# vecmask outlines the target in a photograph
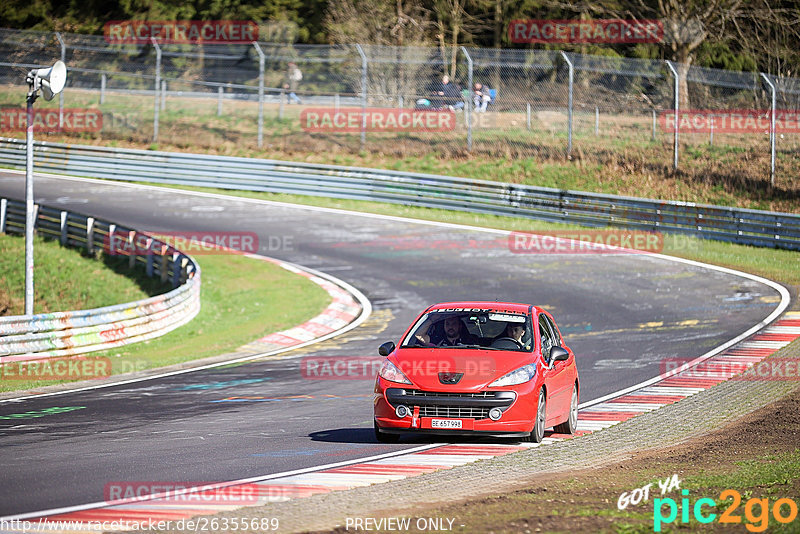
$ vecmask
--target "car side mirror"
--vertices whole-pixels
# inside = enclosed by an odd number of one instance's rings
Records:
[[[388,341],[383,344],[378,348],[378,352],[380,356],[386,357],[394,351],[396,347],[393,341]]]
[[[560,346],[554,346],[551,350],[550,354],[551,358],[551,361],[564,361],[569,358],[569,354],[567,350]]]

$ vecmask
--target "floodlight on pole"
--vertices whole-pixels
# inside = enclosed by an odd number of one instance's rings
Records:
[[[33,315],[34,293],[34,286],[33,237],[35,220],[33,196],[33,142],[34,120],[33,104],[38,97],[40,89],[46,101],[52,100],[54,96],[62,92],[66,84],[67,72],[65,63],[59,60],[51,67],[31,70],[26,78],[29,88],[27,95],[27,135],[26,158],[26,216],[25,239],[25,315]]]

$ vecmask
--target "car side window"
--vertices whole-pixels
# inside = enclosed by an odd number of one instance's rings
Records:
[[[545,320],[548,325],[553,336],[553,344],[556,346],[563,346],[563,339],[560,338],[559,332],[555,325],[553,321],[550,317],[546,315],[542,315],[545,319]]]
[[[544,315],[539,315],[539,331],[541,340],[542,352],[545,361],[549,362],[550,358],[550,352],[553,345],[553,339],[548,326]]]

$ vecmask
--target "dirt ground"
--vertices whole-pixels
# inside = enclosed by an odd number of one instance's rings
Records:
[[[594,469],[588,469],[545,477],[514,492],[427,509],[399,510],[384,515],[388,517],[411,517],[410,528],[402,532],[432,532],[428,518],[453,518],[452,532],[513,533],[548,532],[602,532],[625,533],[654,532],[654,499],[673,498],[679,508],[676,518],[671,524],[662,526],[662,532],[752,532],[765,525],[763,532],[800,532],[800,516],[783,526],[770,514],[766,523],[758,519],[760,507],[753,505],[751,511],[756,520],[747,520],[746,503],[752,498],[767,498],[770,511],[777,499],[788,498],[800,505],[800,391],[795,388],[795,392],[774,405],[764,408],[712,433],[676,446],[637,453],[626,462]],[[722,524],[717,520],[705,525],[691,519],[684,525],[681,521],[681,490],[689,489],[689,509],[699,498],[708,497],[721,504],[716,510],[706,505],[702,510],[705,515],[716,511],[718,517],[732,502],[719,497],[726,488],[738,491],[743,499],[733,514],[741,517],[741,524]],[[620,511],[617,502],[624,492],[631,498],[633,490],[652,483],[647,499]],[[680,491],[676,486],[662,495],[658,483],[671,479],[675,474],[680,481]],[[357,532],[342,526],[331,533]],[[781,513],[788,517],[791,508],[784,504]],[[661,512],[666,517],[669,511],[666,505]]]

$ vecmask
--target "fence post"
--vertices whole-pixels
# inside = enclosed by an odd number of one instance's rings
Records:
[[[362,95],[362,110],[361,133],[361,149],[364,150],[366,139],[366,123],[367,119],[366,115],[367,101],[367,71],[368,65],[367,58],[360,44],[355,44],[356,48],[362,60],[361,85]]]
[[[665,59],[665,61],[673,76],[674,80],[674,135],[673,158],[673,167],[674,171],[678,171],[679,140],[679,76],[671,61]]]
[[[710,118],[710,126],[709,145],[713,147],[714,135],[714,118],[712,115]]]
[[[596,105],[595,110],[595,136],[599,136],[599,109]]]
[[[222,105],[223,93],[223,89],[220,85],[218,88],[218,93],[217,112],[217,116],[221,116],[222,114]]]
[[[775,182],[775,169],[776,147],[776,134],[775,130],[776,114],[776,88],[767,75],[763,73],[759,73],[770,88],[771,92],[771,112],[770,135],[770,149],[771,153],[770,162],[770,183],[774,188]]]
[[[154,124],[153,141],[154,143],[158,141],[159,122],[159,91],[160,87],[161,55],[161,50],[155,38],[151,37],[151,41],[156,51],[155,83],[154,92]]]
[[[657,118],[656,111],[654,108],[652,111],[652,141],[656,141],[656,134]]]
[[[340,97],[339,93],[336,93],[334,97],[334,108],[336,113],[338,113],[340,105]]]
[[[256,41],[251,42],[259,56],[259,75],[258,82],[259,80],[258,99],[258,122],[257,145],[259,149],[263,146],[263,108],[264,86],[265,56],[261,48]]]
[[[526,104],[526,110],[527,128],[529,132],[531,129],[531,105],[528,101]]]
[[[59,94],[59,130],[63,130],[63,120],[64,98],[64,93],[62,90]],[[65,62],[65,43],[62,38],[61,34],[59,32],[55,32],[55,35],[60,45],[61,53],[60,58],[62,62]]]
[[[161,85],[161,110],[165,110],[166,100],[167,84],[166,80],[162,80]]]
[[[468,72],[468,95],[466,105],[467,140],[467,150],[471,152],[473,144],[472,133],[471,111],[473,99],[468,96],[473,89],[473,61],[466,48],[462,45],[461,49],[467,60]]]
[[[573,139],[573,94],[574,72],[574,66],[564,51],[560,51],[561,54],[568,66],[569,71],[568,86],[568,138],[567,157],[571,160],[571,155]]]
[[[107,82],[107,76],[104,72],[101,76],[100,98],[100,105],[104,104],[105,98],[105,94]]]

